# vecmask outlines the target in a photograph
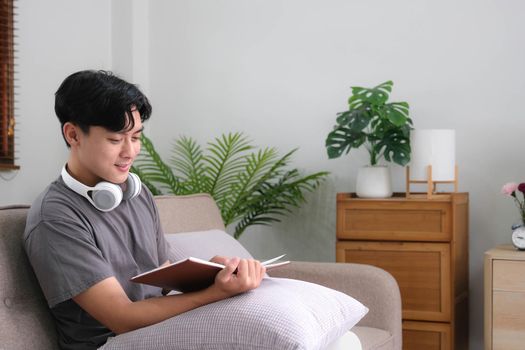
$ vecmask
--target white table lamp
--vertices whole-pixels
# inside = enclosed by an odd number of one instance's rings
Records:
[[[444,129],[411,130],[411,161],[406,170],[407,183],[406,196],[410,198],[410,183],[423,183],[427,184],[427,197],[432,198],[436,192],[436,184],[441,183],[454,183],[454,192],[457,192],[457,167],[455,157],[455,130]]]

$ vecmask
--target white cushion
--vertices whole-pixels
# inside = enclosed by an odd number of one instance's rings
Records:
[[[243,294],[198,308],[174,317],[158,324],[110,338],[102,349],[107,350],[131,349],[140,350],[152,349],[161,350],[175,349],[232,350],[251,349],[255,350],[292,349],[305,350],[324,349],[344,334],[366,315],[368,309],[359,302],[347,295],[319,285],[297,280],[277,278],[265,278],[259,288]]]
[[[255,349],[324,349],[329,345],[336,349],[356,343],[356,337],[348,336],[348,331],[368,312],[367,308],[354,299],[340,292],[318,285],[302,281],[277,278],[264,278],[260,287],[247,293],[198,308],[167,320],[158,324],[111,338],[102,350],[135,349],[211,349],[216,350]],[[234,256],[245,258],[252,258],[251,254],[236,240],[224,231],[218,230],[170,234],[165,235],[171,246],[174,260],[178,260],[191,256],[203,259],[209,259],[215,255]]]

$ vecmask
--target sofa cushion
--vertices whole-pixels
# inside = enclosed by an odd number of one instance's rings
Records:
[[[40,349],[44,350],[57,348],[56,333],[53,320],[35,276],[23,248],[22,240],[28,206],[12,206],[8,207],[0,207],[0,275],[2,280],[0,284],[0,349]]]
[[[357,326],[351,329],[359,338],[361,340],[362,348],[365,350],[369,349],[378,350],[386,350],[395,349],[394,338],[390,332],[376,328],[360,326]]]
[[[265,278],[259,288],[243,294],[198,308],[174,317],[158,324],[140,329],[111,338],[102,349],[106,350],[133,349],[139,350],[154,349],[207,349],[220,350],[251,349],[255,350],[286,349],[323,349],[350,329],[368,312],[367,308],[350,296],[322,286],[297,280],[277,278]]]

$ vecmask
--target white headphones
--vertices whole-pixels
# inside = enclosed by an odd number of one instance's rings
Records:
[[[62,169],[61,176],[66,185],[75,192],[84,197],[97,209],[101,211],[106,212],[113,210],[120,204],[122,200],[128,200],[137,196],[141,191],[141,179],[135,174],[129,173],[125,184],[125,188],[124,192],[119,185],[103,181],[92,187],[85,185],[72,177],[64,166]]]

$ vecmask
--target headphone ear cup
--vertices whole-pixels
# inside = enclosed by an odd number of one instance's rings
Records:
[[[128,200],[133,198],[140,194],[142,184],[140,179],[139,176],[133,173],[129,173],[128,178],[126,182],[126,188],[123,194],[123,198],[124,200]]]
[[[100,182],[93,188],[91,197],[93,201],[94,206],[98,209],[105,212],[110,211],[117,207],[123,199],[123,193],[121,188],[117,185],[107,182]]]

